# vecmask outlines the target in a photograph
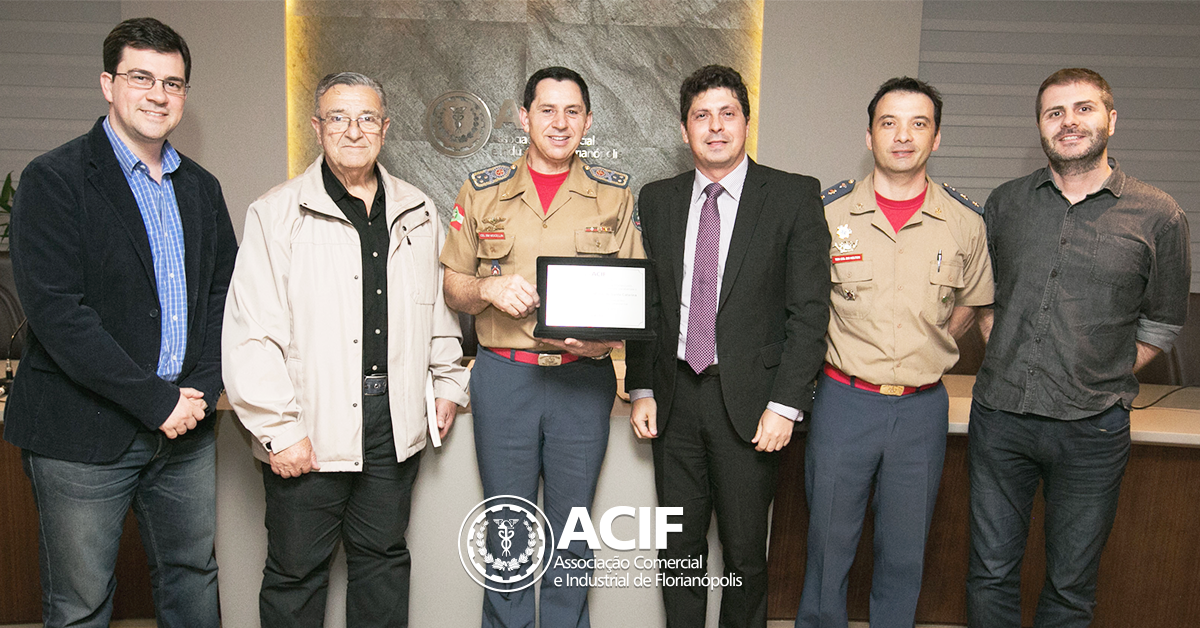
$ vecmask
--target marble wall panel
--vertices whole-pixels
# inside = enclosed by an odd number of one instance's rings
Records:
[[[527,76],[541,67],[558,64],[577,70],[589,84],[594,115],[587,160],[629,173],[635,195],[645,183],[692,168],[690,154],[680,137],[678,93],[682,78],[709,62],[730,65],[743,73],[752,91],[752,107],[757,106],[762,0],[577,0],[482,0],[325,2],[300,0],[289,4],[289,76],[291,173],[299,173],[320,152],[309,123],[313,88],[321,76],[334,71],[355,70],[379,79],[388,92],[391,124],[381,158],[386,168],[428,192],[446,222],[457,191],[470,172],[519,157],[527,141],[514,116]],[[468,157],[451,157],[438,152],[426,137],[426,107],[444,93],[457,90],[474,93],[488,106],[494,125],[488,143]]]
[[[525,22],[528,14],[527,0],[340,0],[333,2],[326,0],[296,0],[289,5],[289,15],[316,16],[331,18],[360,17],[396,19],[493,21]]]
[[[756,31],[761,28],[762,2],[758,0],[692,0],[683,2],[667,0],[590,0],[593,10],[593,23],[601,24],[606,23],[626,25],[657,26],[681,26],[693,28]]]

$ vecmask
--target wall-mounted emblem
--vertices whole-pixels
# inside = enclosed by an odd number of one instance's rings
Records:
[[[426,112],[426,130],[428,138],[434,148],[443,154],[455,157],[467,157],[479,151],[488,141],[492,128],[492,121],[490,111],[484,101],[472,93],[463,91],[450,91],[439,96],[430,103]]]

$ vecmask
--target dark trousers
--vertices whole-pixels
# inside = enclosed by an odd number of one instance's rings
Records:
[[[804,587],[795,624],[797,628],[844,628],[848,625],[847,598],[849,571],[854,560],[872,487],[875,522],[873,575],[870,599],[870,623],[873,628],[912,628],[923,574],[925,544],[942,476],[948,426],[948,396],[944,385],[898,398],[856,388],[821,375],[807,442],[805,483],[810,514]]]
[[[543,483],[543,510],[554,533],[560,534],[573,507],[591,507],[606,449],[616,384],[612,361],[584,359],[554,368],[518,363],[486,350],[479,352],[470,381],[477,461],[486,498],[510,494],[537,504],[539,480]],[[565,550],[555,550],[553,561],[540,582],[540,626],[547,628],[587,628],[590,624],[586,586],[553,583],[580,579],[592,570],[560,566],[558,560],[589,559],[594,554],[584,541],[572,541]],[[533,628],[535,619],[535,591],[531,586],[518,591],[485,590],[482,614],[483,628]]]
[[[707,571],[708,527],[715,509],[726,574],[740,578],[740,585],[723,588],[719,625],[723,627],[765,627],[767,599],[766,543],[769,527],[768,510],[775,491],[779,454],[758,452],[737,434],[727,413],[718,376],[698,376],[681,362],[677,371],[672,412],[659,437],[652,442],[657,496],[660,507],[683,507],[682,531],[668,534],[667,548],[659,552],[660,558],[705,557],[700,569],[662,569],[667,577],[703,577]],[[664,586],[662,590],[668,628],[696,628],[705,626],[708,587],[702,586]]]
[[[1040,480],[1045,502],[1046,575],[1035,614],[1035,628],[1084,628],[1091,623],[1100,558],[1114,521],[1121,483],[1131,447],[1129,412],[1118,405],[1090,418],[1071,421],[993,410],[974,402],[970,413],[969,442],[971,545],[967,586],[968,625],[974,628],[1020,628],[1020,569],[1028,535],[1032,505]]]
[[[348,562],[347,625],[359,628],[408,626],[408,600],[411,560],[404,536],[409,520],[412,492],[419,465],[418,455],[397,464],[387,395],[364,397],[364,463],[362,472],[311,472],[298,478],[282,479],[263,464],[268,538],[268,553],[260,597],[260,617],[262,628],[321,627],[324,621],[329,568],[337,540],[342,540]]]

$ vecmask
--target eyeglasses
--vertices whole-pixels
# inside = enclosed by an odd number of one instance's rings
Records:
[[[185,96],[190,88],[190,86],[177,79],[158,79],[148,74],[140,72],[130,72],[126,73],[115,73],[114,76],[123,76],[130,87],[141,90],[152,90],[156,82],[161,82],[165,93],[175,96]]]
[[[346,115],[334,114],[327,117],[318,117],[317,119],[324,123],[327,129],[332,133],[341,133],[345,132],[349,129],[351,122],[356,122],[360,130],[364,133],[372,134],[379,133],[382,128],[382,121],[378,116],[369,114],[359,116],[355,118]]]

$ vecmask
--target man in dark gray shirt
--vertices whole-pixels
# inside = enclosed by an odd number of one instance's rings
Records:
[[[970,420],[971,550],[968,583],[968,623],[973,628],[1020,627],[1019,579],[1033,500],[1040,480],[1044,482],[1047,573],[1033,626],[1084,627],[1092,620],[1099,559],[1114,520],[1120,485],[1130,448],[1129,410],[1139,388],[1133,373],[1171,345],[1185,320],[1190,280],[1189,233],[1185,214],[1169,194],[1126,175],[1106,151],[1117,117],[1109,84],[1098,74],[1086,69],[1061,69],[1042,83],[1036,105],[1038,126],[1050,166],[999,186],[987,200],[985,215],[996,286],[994,312],[980,316],[987,352],[976,382]]]

